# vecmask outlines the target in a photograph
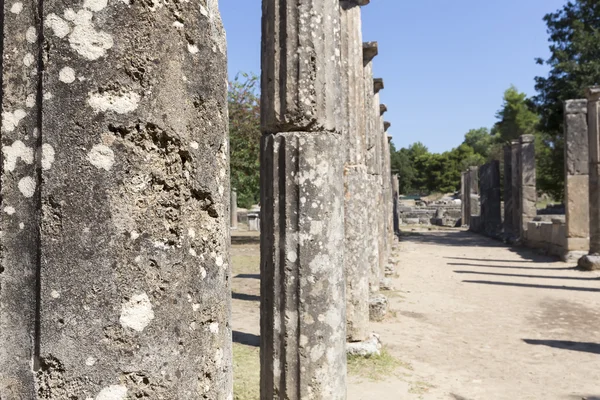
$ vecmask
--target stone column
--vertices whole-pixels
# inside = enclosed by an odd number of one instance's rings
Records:
[[[393,216],[394,214],[394,203],[393,176],[391,170],[391,160],[390,145],[392,138],[391,134],[387,136],[385,159],[386,160],[385,177],[387,184],[386,195],[387,193],[387,204],[386,208],[387,220],[387,231],[389,240],[388,243],[388,251],[391,255],[392,245],[394,242],[395,236]],[[388,121],[385,124],[386,133],[391,125]]]
[[[374,103],[373,68],[373,59],[378,53],[378,47],[377,42],[363,42],[363,61],[364,73],[363,77],[364,91],[365,115],[365,131],[367,178],[367,200],[368,204],[367,213],[368,223],[366,231],[367,241],[366,251],[370,272],[369,285],[371,293],[379,291],[381,277],[379,263],[379,232],[377,214],[377,177],[374,158],[376,133],[379,125],[379,114],[374,113],[374,107],[379,107],[379,102]]]
[[[2,148],[1,195],[0,340],[0,397],[4,399],[60,399],[190,398],[232,399],[229,264],[229,173],[225,38],[216,0],[205,9],[193,3],[179,3],[177,19],[168,7],[154,9],[144,2],[7,2],[2,18]]]
[[[536,205],[537,201],[536,182],[535,146],[534,142],[535,138],[534,135],[520,135],[520,142],[519,167],[519,178],[520,210],[521,214],[520,221],[520,233],[519,237],[523,240],[526,239],[527,224],[537,216],[537,209]]]
[[[301,0],[295,1],[263,0],[261,116],[263,136],[261,146],[261,366],[261,400],[345,399],[346,395],[346,311],[344,257],[344,131],[341,83],[340,0]]]
[[[230,206],[230,223],[231,229],[237,230],[238,226],[237,211],[237,191],[232,189],[231,193]]]
[[[512,173],[511,177],[513,205],[513,232],[515,240],[521,239],[521,217],[520,172],[520,141],[517,139],[511,141],[511,169]]]
[[[596,270],[600,269],[600,86],[596,86],[588,89],[587,96],[587,110],[589,161],[588,169],[589,173],[589,254],[581,258],[578,263],[580,267],[586,270]]]
[[[480,201],[481,207],[481,217],[485,234],[492,237],[495,237],[500,234],[502,225],[501,216],[500,176],[499,161],[494,160],[480,167],[479,172]]]
[[[480,214],[479,184],[479,167],[474,166],[470,167],[468,172],[469,176],[469,208],[468,212],[470,216],[469,219],[469,224],[471,224],[472,216],[479,216]]]
[[[513,230],[514,232],[513,223],[513,211],[514,207],[512,189],[512,152],[510,144],[503,147],[504,155],[504,191],[503,195],[504,201],[504,219],[503,223],[504,239],[510,242],[514,237]]]
[[[368,227],[368,217],[365,211],[368,206],[368,196],[367,185],[365,121],[362,44],[361,12],[359,4],[352,0],[340,1],[341,9],[341,31],[343,79],[343,87],[347,94],[342,97],[345,103],[344,112],[344,120],[346,124],[345,139],[346,156],[344,170],[344,205],[346,292],[346,330],[347,340],[351,342],[362,341],[368,338],[369,312],[369,281],[368,254],[365,250],[368,245],[365,231]]]
[[[373,98],[376,125],[375,133],[375,145],[373,155],[374,168],[375,172],[376,190],[375,192],[377,204],[375,209],[378,229],[379,265],[379,274],[382,279],[385,275],[385,268],[387,264],[388,256],[388,247],[386,229],[387,229],[386,222],[384,198],[385,190],[384,167],[384,157],[386,136],[385,132],[383,115],[387,110],[387,106],[380,104],[380,91],[384,89],[384,83],[382,78],[373,78],[374,100]]]
[[[587,99],[569,100],[564,103],[564,125],[565,161],[565,201],[566,223],[565,253],[562,259],[569,260],[575,260],[586,254],[589,248],[589,177],[587,105]]]
[[[463,171],[461,174],[461,225],[463,226],[467,225],[467,209],[468,198],[467,193],[468,195],[467,186],[467,174]]]
[[[399,195],[400,197],[399,188],[399,178],[398,174],[393,174],[392,177],[393,199],[393,226],[395,234],[399,234],[400,230],[399,217],[399,209],[398,211],[399,203]]]

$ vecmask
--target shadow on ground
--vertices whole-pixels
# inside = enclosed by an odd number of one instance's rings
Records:
[[[248,301],[260,301],[260,296],[255,295],[251,295],[242,293],[232,292],[232,299]]]
[[[567,341],[553,340],[543,340],[527,339],[523,339],[524,342],[531,345],[540,345],[560,349],[598,354],[600,355],[600,344],[596,343],[582,342]]]
[[[254,347],[260,347],[260,336],[239,331],[233,330],[232,335],[233,342]]]
[[[558,276],[537,275],[519,274],[500,273],[492,272],[473,271],[463,270],[455,270],[454,272],[458,274],[473,274],[491,276],[511,277],[520,278],[529,278],[552,279],[568,280],[591,281],[599,281],[600,277],[580,277]],[[559,269],[548,269],[551,270],[561,270]]]
[[[507,282],[502,282],[479,280],[464,280],[461,282],[468,283],[483,284],[487,285],[504,286],[518,287],[529,288],[546,289],[567,290],[573,291],[592,292],[600,292],[600,288],[587,288],[583,287],[563,286],[548,285],[530,284]]]
[[[260,236],[258,235],[232,235],[231,238],[231,245],[235,245],[260,244]]]

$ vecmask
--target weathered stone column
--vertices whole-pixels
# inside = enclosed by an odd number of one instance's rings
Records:
[[[398,211],[399,205],[399,195],[400,197],[399,188],[399,178],[398,174],[392,174],[393,206],[393,223],[394,233],[399,235],[400,231],[399,210]]]
[[[469,208],[468,212],[470,216],[469,219],[469,225],[472,221],[472,216],[480,216],[479,175],[479,167],[475,166],[471,166],[468,171],[469,177]]]
[[[479,178],[480,198],[481,210],[480,214],[483,225],[483,229],[486,235],[493,237],[498,236],[501,232],[502,227],[501,214],[500,172],[499,161],[493,160],[479,168]]]
[[[596,270],[600,269],[600,86],[596,86],[588,89],[587,96],[587,113],[589,153],[588,157],[589,163],[589,235],[589,254],[581,258],[578,263],[581,268],[588,270]]]
[[[564,103],[564,132],[565,154],[565,193],[566,231],[564,260],[576,260],[587,253],[589,246],[589,177],[587,103],[586,99],[569,100]]]
[[[504,191],[503,195],[504,199],[504,219],[503,224],[504,240],[511,242],[514,238],[513,217],[514,207],[512,189],[512,150],[510,145],[503,146],[504,156]]]
[[[368,264],[370,271],[369,285],[371,293],[379,291],[380,279],[381,279],[379,259],[379,234],[377,210],[377,189],[378,191],[376,168],[374,155],[379,121],[378,114],[373,111],[376,106],[379,110],[379,102],[374,103],[373,68],[373,59],[378,53],[378,47],[377,42],[363,42],[363,61],[364,73],[363,77],[364,91],[365,115],[365,124],[367,179],[367,200],[368,204],[367,213],[368,223],[366,231],[367,243],[365,250],[367,254]]]
[[[227,127],[226,45],[216,0],[205,8],[193,3],[179,3],[176,17],[169,6],[152,8],[150,3],[93,1],[6,2],[2,19],[2,154],[1,190],[0,343],[0,397],[4,399],[104,399],[146,398],[184,399],[201,398],[232,399],[229,267],[229,165]]]
[[[374,169],[375,173],[376,190],[375,192],[377,204],[375,209],[377,221],[378,233],[379,261],[379,271],[380,277],[385,277],[385,268],[387,264],[388,256],[385,209],[384,198],[385,190],[384,167],[385,133],[383,114],[387,111],[387,106],[380,104],[380,91],[384,89],[384,82],[382,78],[373,79],[374,96],[373,100],[374,106],[376,126],[375,135],[375,145],[373,151],[373,161],[375,165]]]
[[[512,175],[511,177],[513,205],[513,231],[515,240],[519,240],[521,237],[521,222],[522,218],[521,211],[521,206],[520,163],[520,141],[517,139],[511,141],[511,165]]]
[[[520,135],[519,171],[520,176],[519,184],[520,206],[519,208],[521,213],[520,222],[520,233],[519,237],[523,240],[526,239],[527,224],[537,216],[537,210],[536,205],[537,201],[536,182],[535,147],[534,141],[535,139],[534,135]]]
[[[238,227],[237,208],[237,191],[232,189],[231,193],[230,206],[230,223],[231,229],[232,229],[236,230]]]
[[[345,399],[346,353],[346,310],[344,260],[344,165],[343,108],[338,107],[343,94],[340,83],[342,73],[340,55],[340,0],[263,0],[262,65],[262,87],[261,106],[263,138],[261,145],[261,372],[261,400]]]
[[[368,227],[368,216],[365,211],[368,207],[368,202],[366,158],[365,116],[364,101],[361,11],[359,5],[364,5],[366,1],[345,0],[340,2],[341,8],[342,77],[343,81],[342,87],[347,93],[342,98],[344,102],[345,142],[346,154],[344,170],[344,205],[346,292],[346,308],[347,340],[351,342],[366,340],[368,336],[369,314],[369,281],[368,254],[365,250],[368,245],[366,231]]]
[[[468,190],[467,186],[468,182],[467,181],[468,179],[467,172],[463,171],[461,174],[461,225],[464,226],[468,225],[468,218],[467,214],[468,206]]]

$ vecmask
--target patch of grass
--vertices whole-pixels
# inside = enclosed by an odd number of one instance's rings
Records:
[[[259,254],[255,255],[232,255],[231,259],[232,261],[232,269],[234,275],[242,273],[257,273],[260,269],[260,255]]]
[[[417,382],[411,383],[411,386],[408,393],[421,395],[427,393],[434,386],[426,382],[418,381]]]
[[[386,348],[383,348],[380,355],[378,356],[365,357],[352,355],[348,357],[348,374],[366,378],[372,381],[377,381],[382,380],[389,376],[393,375],[398,368],[403,368],[408,370],[412,370],[412,366],[399,360],[392,356]]]
[[[259,348],[249,346],[237,343],[233,343],[233,360],[234,382],[234,400],[258,400],[260,397],[260,371]]]

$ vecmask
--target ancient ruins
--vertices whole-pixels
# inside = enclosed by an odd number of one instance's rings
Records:
[[[233,400],[230,244],[239,221],[237,193],[230,188],[226,41],[217,0],[170,3],[86,0],[79,2],[3,2],[0,49],[2,141],[0,244],[0,399],[72,399],[121,400],[138,398]],[[590,270],[600,269],[600,87],[589,88],[589,98],[565,101],[565,215],[538,213],[534,135],[523,135],[504,148],[504,158],[463,172],[460,201],[419,206],[401,202],[398,178],[392,171],[386,107],[380,100],[385,80],[374,76],[373,67],[380,49],[377,42],[363,42],[361,10],[370,0],[262,0],[261,155],[260,207],[242,213],[251,230],[260,230],[260,394],[262,400],[344,400],[347,396],[347,353],[369,356],[380,352],[382,344],[372,324],[386,318],[397,258],[400,225],[460,225],[507,243],[538,248]]]

